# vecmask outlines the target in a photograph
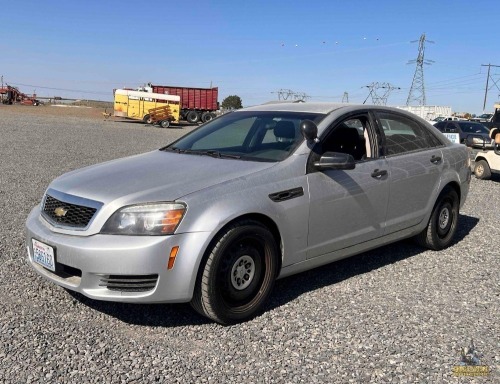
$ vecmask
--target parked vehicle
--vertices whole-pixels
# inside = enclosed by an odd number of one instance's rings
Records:
[[[439,116],[429,122],[434,125],[439,122],[446,121],[457,121],[464,120],[454,116]]]
[[[470,121],[481,122],[490,122],[493,116],[493,114],[491,113],[485,113],[487,114],[482,114],[473,118],[470,119]]]
[[[8,86],[10,85],[0,86],[0,102],[3,104],[16,104],[37,106],[41,104],[40,100],[36,99],[36,94],[30,95],[25,94],[16,87]]]
[[[413,237],[420,245],[437,251],[452,244],[458,226],[459,212],[467,197],[471,175],[467,146],[449,143],[437,129],[413,114],[390,107],[323,103],[283,103],[251,107],[222,115],[159,150],[84,168],[61,176],[50,183],[40,204],[33,209],[26,222],[26,243],[29,263],[40,275],[65,288],[99,300],[140,303],[190,302],[195,310],[217,322],[228,324],[248,319],[259,313],[271,292],[275,279],[301,272],[402,239]]]
[[[171,122],[179,122],[180,101],[180,97],[175,95],[169,95],[121,89],[114,90],[114,116],[119,117],[125,117],[138,120],[142,120],[147,123],[158,123],[163,127],[168,127]],[[163,119],[159,121],[152,118],[150,111],[164,106],[168,107],[168,113],[165,113]]]
[[[493,172],[494,173],[500,173],[500,128],[493,128],[490,132],[490,136],[493,140],[491,146],[487,145],[488,141],[485,140],[483,136],[470,135],[467,139],[467,145],[473,149],[472,155],[474,160],[473,167],[476,178],[481,179],[490,179]]]
[[[206,122],[211,120],[216,117],[215,112],[219,109],[218,96],[218,88],[203,88],[183,87],[159,85],[155,85],[149,84],[153,92],[162,94],[175,95],[179,96],[181,100],[180,118],[189,122],[189,123]]]
[[[451,133],[458,133],[460,143],[465,143],[467,136],[473,134],[479,136],[484,137],[486,143],[490,146],[492,145],[489,135],[489,130],[482,124],[477,122],[467,121],[442,121],[435,124],[434,125],[438,130],[446,134]]]

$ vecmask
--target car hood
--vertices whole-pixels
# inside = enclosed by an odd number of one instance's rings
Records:
[[[275,163],[245,161],[233,159],[224,159],[192,154],[181,154],[157,150],[152,152],[116,160],[87,167],[67,173],[54,180],[49,187],[60,192],[101,202],[105,204],[118,200],[123,204],[128,204],[158,201],[173,201],[193,192],[239,177],[244,177],[250,174],[273,166]]]

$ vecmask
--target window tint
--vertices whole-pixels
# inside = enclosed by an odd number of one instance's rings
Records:
[[[387,113],[377,113],[382,126],[386,140],[386,155],[393,155],[421,150],[441,145],[438,139],[433,136],[429,131],[414,121],[404,116]]]
[[[441,131],[443,130],[445,123],[446,122],[441,121],[433,125]]]
[[[363,160],[372,157],[372,152],[366,129],[367,129],[367,119],[366,115],[346,120],[336,126],[321,143],[322,153],[329,152],[335,152],[351,154],[356,161]]]
[[[214,131],[211,135],[204,136],[192,144],[191,149],[211,149],[216,148],[218,149],[235,147],[241,145],[244,141],[253,125],[257,117],[251,117],[244,119],[238,120],[228,124],[227,129]]]
[[[483,125],[479,123],[469,122],[459,122],[458,125],[459,125],[461,130],[466,133],[480,133],[489,134],[489,129]]]

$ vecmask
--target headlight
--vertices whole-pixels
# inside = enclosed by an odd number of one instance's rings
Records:
[[[184,214],[186,209],[185,205],[178,203],[158,203],[154,204],[146,204],[130,206],[118,210],[109,218],[101,230],[101,233],[108,234],[137,235],[164,235],[173,234],[180,222]]]

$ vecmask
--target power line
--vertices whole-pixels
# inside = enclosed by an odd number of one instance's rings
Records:
[[[27,87],[40,88],[44,89],[61,91],[72,92],[85,93],[90,94],[109,95],[110,93],[111,92],[106,92],[79,90],[70,89],[58,88],[47,87],[36,85],[32,85],[17,83],[11,83],[11,85],[18,86],[23,86]]]

